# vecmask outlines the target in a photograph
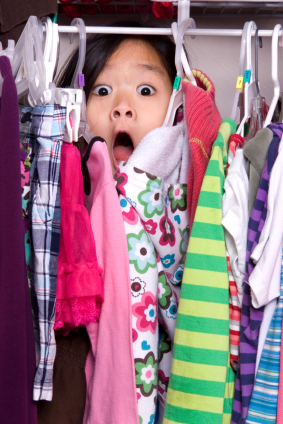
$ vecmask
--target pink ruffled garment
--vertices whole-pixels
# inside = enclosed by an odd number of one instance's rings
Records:
[[[101,276],[102,270],[98,265],[97,260],[95,242],[88,212],[84,205],[84,199],[83,178],[81,170],[81,158],[78,149],[70,143],[63,143],[61,153],[60,176],[61,204],[61,233],[58,263],[58,270],[56,300],[56,312],[54,330],[60,330],[65,336],[72,330],[99,320],[104,294],[103,280]]]

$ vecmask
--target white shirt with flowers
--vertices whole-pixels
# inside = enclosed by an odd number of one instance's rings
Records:
[[[171,367],[172,351],[180,290],[188,242],[187,185],[179,183],[175,184],[164,183],[162,179],[138,169],[124,162],[119,167],[115,175],[116,185],[118,191],[127,240],[128,247],[131,287],[132,311],[132,327],[138,409],[140,424],[154,424],[156,417],[158,402],[160,411],[164,409]]]

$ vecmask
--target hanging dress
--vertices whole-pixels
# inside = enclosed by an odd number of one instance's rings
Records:
[[[81,326],[86,326],[92,322],[98,322],[104,297],[103,290],[103,282],[100,275],[102,271],[97,262],[95,242],[88,212],[84,205],[84,197],[83,178],[81,170],[81,158],[78,150],[73,144],[63,143],[61,153],[60,178],[61,202],[61,235],[58,262],[57,294],[56,303],[56,313],[54,329],[61,330],[64,335],[68,334],[71,329],[77,329]]]

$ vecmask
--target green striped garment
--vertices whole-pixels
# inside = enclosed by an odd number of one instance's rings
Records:
[[[172,366],[163,424],[230,424],[234,392],[234,374],[230,366],[229,349],[229,286],[224,231],[221,224],[222,216],[222,197],[223,193],[225,169],[227,162],[227,146],[230,135],[235,132],[236,126],[232,120],[226,119],[221,122],[217,138],[213,145],[212,154],[203,181],[189,243],[188,248],[177,319],[175,335]]]

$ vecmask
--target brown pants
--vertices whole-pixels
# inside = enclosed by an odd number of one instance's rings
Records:
[[[68,336],[64,337],[60,335],[56,335],[56,356],[54,365],[53,382],[53,397],[52,401],[38,401],[38,424],[82,424],[83,420],[86,396],[86,388],[85,365],[87,356],[90,346],[90,342],[85,328],[80,328],[78,332],[71,331]]]

